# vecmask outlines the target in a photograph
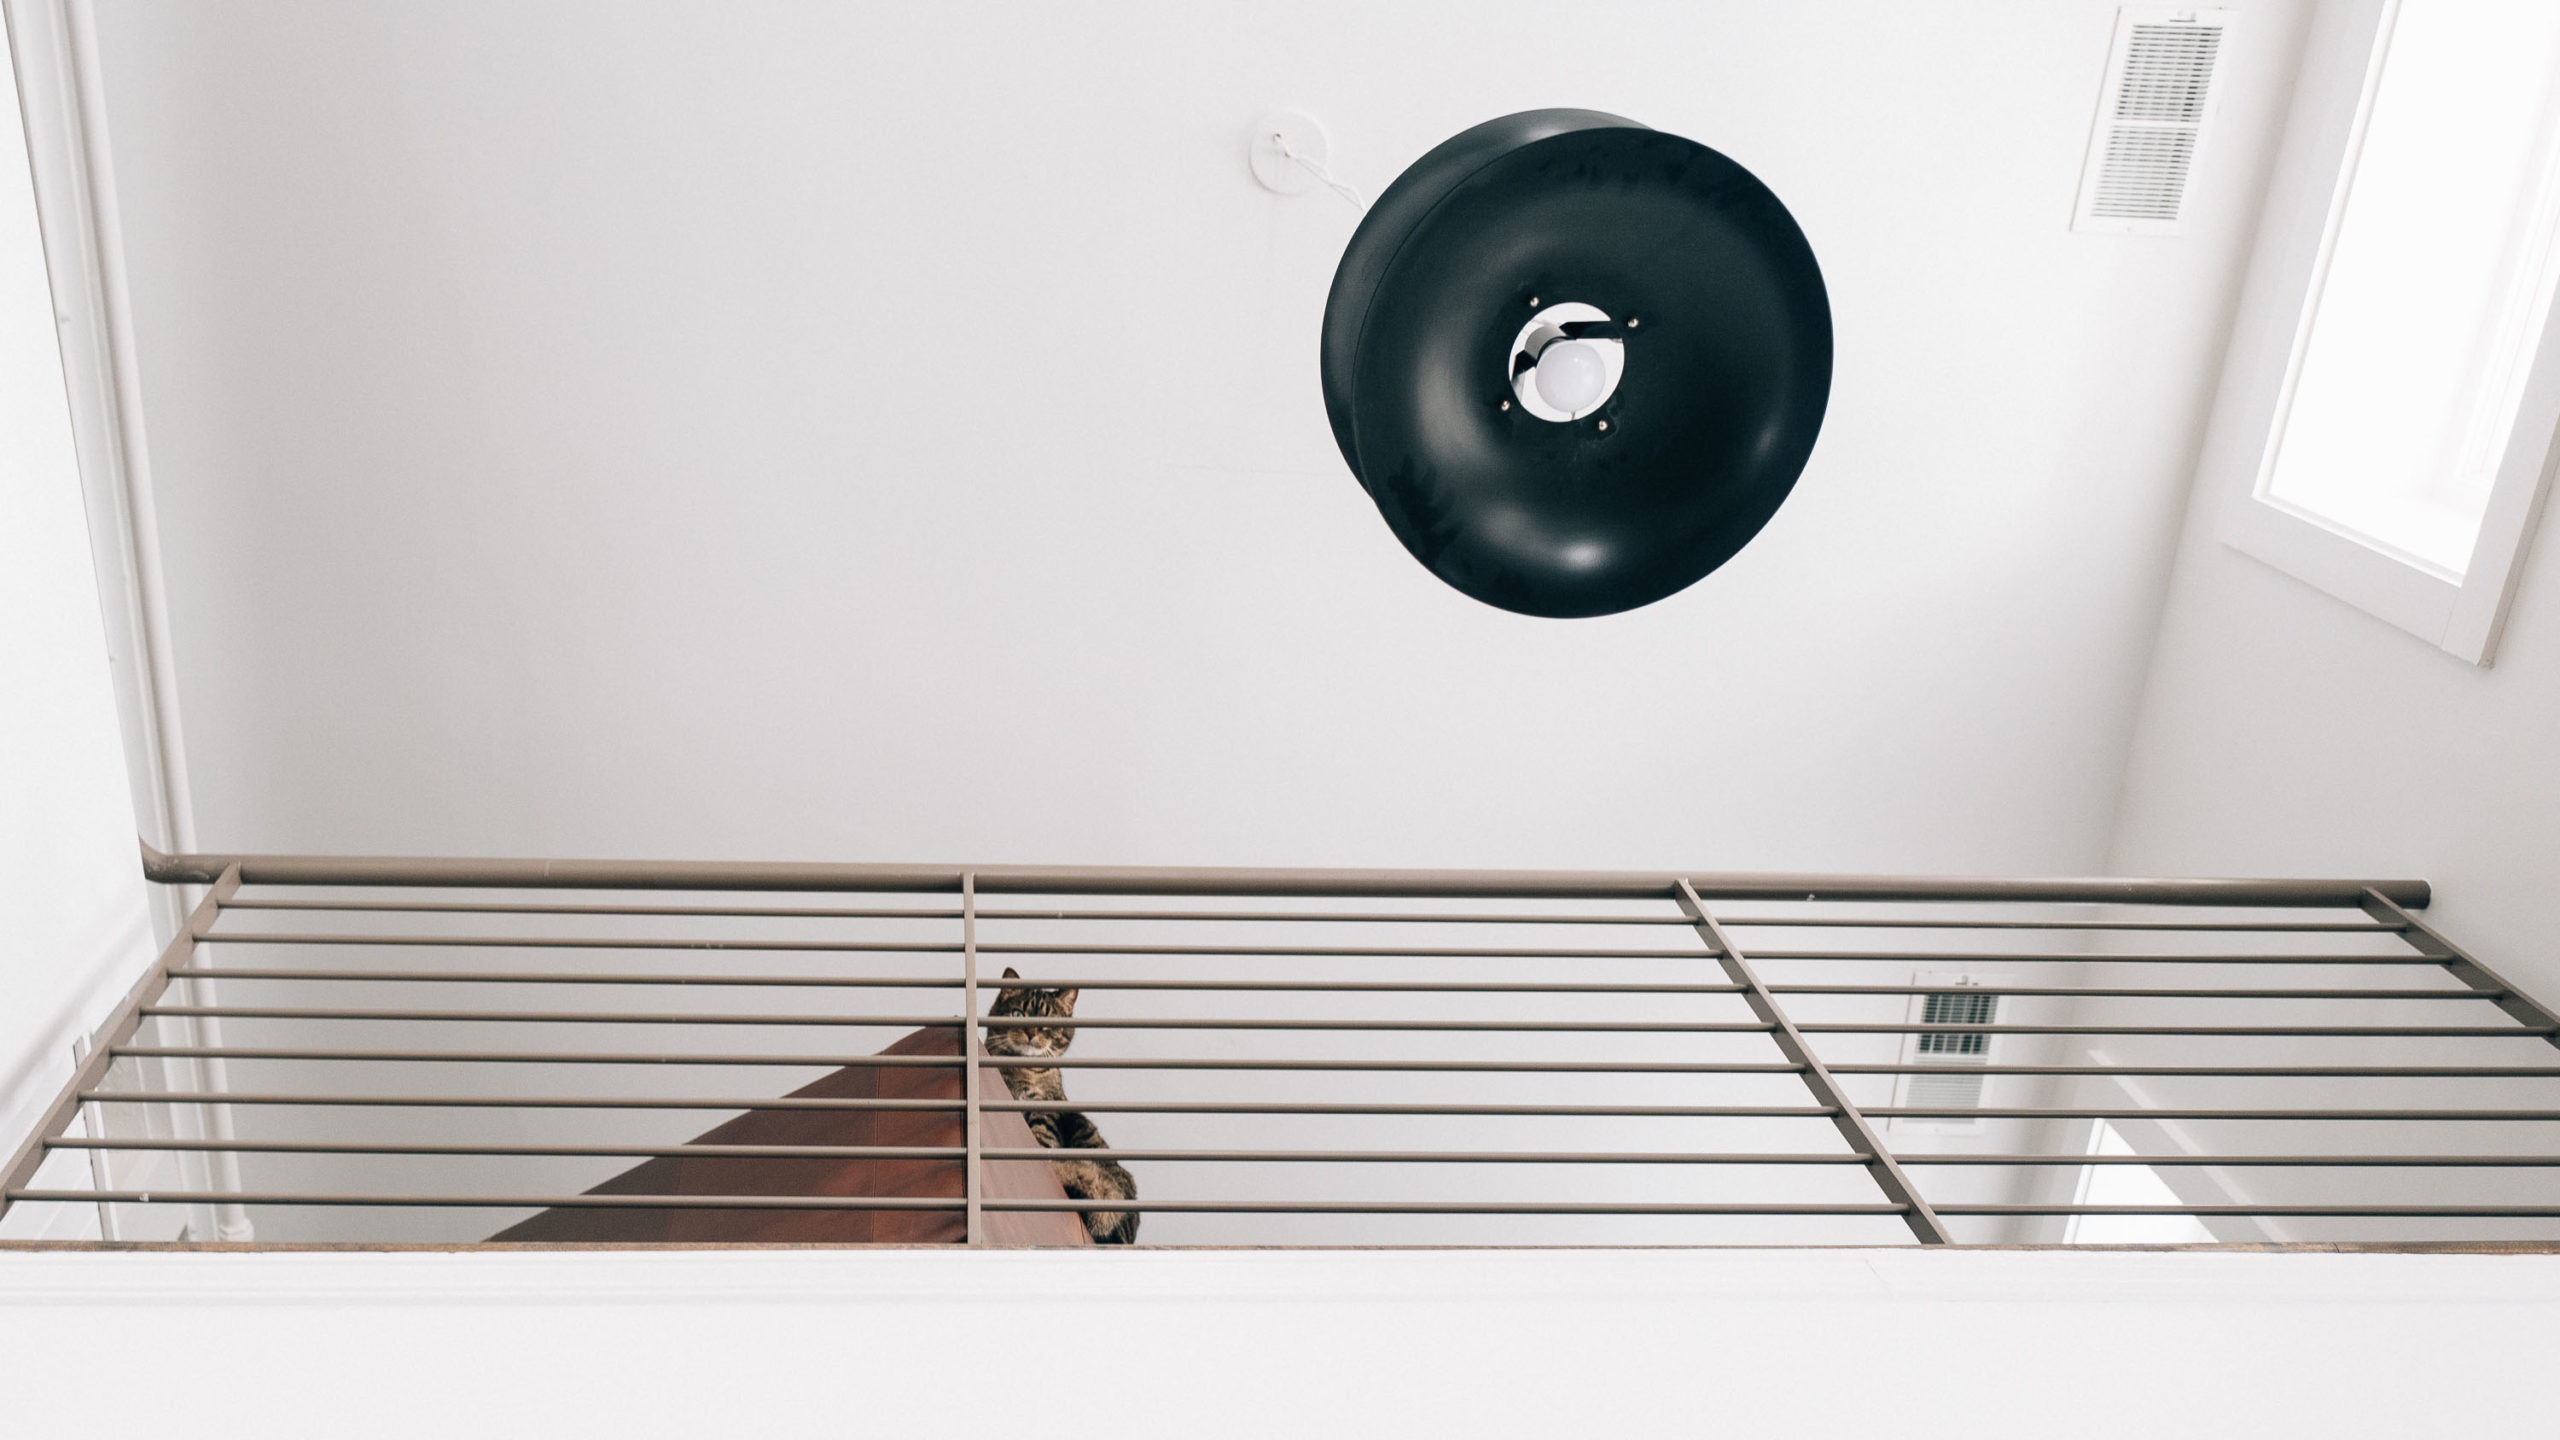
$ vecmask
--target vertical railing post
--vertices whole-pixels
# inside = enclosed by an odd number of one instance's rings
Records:
[[[2439,962],[2455,979],[2481,993],[2507,1015],[2539,1031],[2547,1042],[2560,1048],[2560,1016],[2518,989],[2378,890],[2366,888],[2361,907],[2376,920],[2397,930],[2404,942],[2421,953]]]
[[[1785,1058],[1794,1065],[1819,1104],[1829,1109],[1834,1126],[1857,1153],[1865,1156],[1865,1168],[1889,1201],[1903,1207],[1903,1218],[1922,1244],[1952,1243],[1944,1225],[1900,1167],[1882,1141],[1799,1032],[1744,955],[1704,905],[1687,878],[1675,879],[1675,897],[1701,937],[1710,945],[1730,981],[1744,987],[1743,998],[1759,1020],[1772,1027],[1771,1036]]]
[[[961,875],[964,1021],[960,1038],[964,1107],[964,1195],[966,1243],[972,1246],[985,1245],[982,1163],[983,1135],[981,1089],[979,1003],[974,872]]]

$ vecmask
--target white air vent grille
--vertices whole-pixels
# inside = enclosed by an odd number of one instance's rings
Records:
[[[2195,136],[2189,132],[2119,128],[2110,132],[2091,207],[2091,215],[2096,218],[2174,222],[2178,219],[2193,156]]]
[[[1995,1038],[1992,1034],[1954,1030],[1915,1031],[1904,1039],[1902,1063],[1915,1067],[1896,1087],[1896,1107],[1918,1109],[1975,1110],[1983,1106],[1987,1077],[1981,1068],[1990,1064]],[[1925,970],[1914,973],[1912,983],[1918,990],[1909,1009],[1908,1020],[1922,1026],[1997,1025],[2002,997],[1969,974]],[[1935,1132],[1976,1132],[1983,1124],[1977,1116],[1897,1116],[1895,1128]]]
[[[1921,1023],[1935,1025],[1979,1025],[1992,1023],[1997,1007],[1997,995],[1987,993],[1955,991],[1930,994],[1923,997]],[[1939,1032],[1920,1034],[1917,1049],[1921,1055],[1980,1056],[1987,1054],[1990,1036],[1981,1033]]]
[[[1986,1077],[1980,1073],[1955,1072],[1942,1074],[1923,1074],[1912,1077],[1907,1091],[1907,1104],[1916,1108],[1979,1108]]]
[[[2164,122],[2191,125],[2202,123],[2223,32],[2218,25],[2134,21],[2131,25],[2114,114],[2118,121]]]
[[[2215,81],[2225,29],[2225,12],[2131,7],[2121,11],[2081,182],[2074,228],[2125,233],[2174,233],[2215,96]]]

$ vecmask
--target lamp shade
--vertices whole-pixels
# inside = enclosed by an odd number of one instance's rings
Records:
[[[1432,573],[1478,601],[1530,615],[1577,618],[1625,611],[1674,594],[1726,562],[1774,516],[1808,461],[1827,403],[1833,349],[1828,299],[1810,244],[1778,198],[1740,165],[1706,146],[1598,111],[1540,110],[1503,117],[1465,131],[1424,155],[1387,189],[1357,229],[1338,267],[1323,323],[1321,382],[1337,445],[1398,539]]]

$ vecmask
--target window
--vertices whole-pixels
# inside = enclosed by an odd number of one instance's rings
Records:
[[[2193,1215],[2072,1215],[2066,1225],[2065,1244],[2161,1244],[2214,1243],[2216,1237]],[[2098,1206],[2174,1206],[2184,1203],[2154,1168],[2145,1164],[2109,1163],[2083,1166],[2074,1205]],[[2138,1153],[2107,1121],[2095,1121],[2088,1153],[2094,1156],[2132,1157]]]
[[[2225,532],[2235,546],[2477,663],[2487,663],[2549,463],[2560,410],[2560,345],[2546,344],[2560,277],[2560,7],[2537,1],[2397,0],[2384,8],[2256,487]]]

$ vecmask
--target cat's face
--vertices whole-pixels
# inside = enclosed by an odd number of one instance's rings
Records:
[[[1003,973],[1004,984],[998,988],[987,1012],[990,1017],[1071,1018],[1080,992],[1073,988],[1043,988],[1021,984],[1018,973],[1009,966]],[[1073,1027],[1037,1025],[988,1027],[984,1046],[990,1053],[1009,1055],[1059,1055],[1073,1042]]]

